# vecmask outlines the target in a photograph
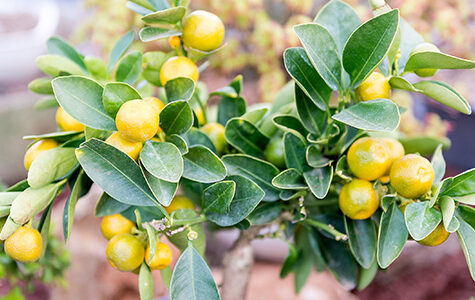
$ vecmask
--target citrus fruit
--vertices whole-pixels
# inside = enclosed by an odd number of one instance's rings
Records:
[[[199,50],[208,52],[217,49],[223,41],[225,29],[223,24],[219,17],[212,13],[201,10],[196,10],[187,16],[184,21],[184,25],[182,37],[184,45]]]
[[[367,101],[380,98],[390,99],[391,93],[391,88],[389,82],[383,74],[377,72],[373,72],[370,76],[359,85],[356,89],[356,94],[359,100],[363,101]]]
[[[428,235],[428,236],[421,240],[417,241],[418,243],[423,245],[426,246],[436,246],[441,244],[447,240],[449,236],[449,233],[445,228],[442,222]]]
[[[115,268],[121,271],[132,271],[141,265],[144,259],[145,251],[144,244],[136,237],[131,234],[127,233],[123,233],[115,236],[110,240],[107,246],[106,250],[106,254],[108,262]]]
[[[405,155],[405,151],[403,146],[402,145],[398,140],[391,138],[382,138],[381,140],[386,143],[389,149],[389,152],[391,161],[390,166],[393,162],[402,157]],[[385,175],[389,175],[390,167],[386,171]]]
[[[199,77],[199,72],[197,67],[194,62],[187,58],[182,56],[175,56],[167,60],[162,66],[160,70],[160,80],[163,86],[167,81],[179,77],[186,77],[191,79],[197,82]]]
[[[266,160],[273,164],[280,169],[285,168],[286,164],[285,162],[284,149],[283,141],[282,137],[278,136],[271,139],[266,147],[264,151],[264,156]]]
[[[22,226],[17,229],[9,238],[7,238],[4,244],[4,249],[7,255],[11,258],[19,262],[23,263],[36,261],[40,258],[42,249],[42,240],[41,235],[36,229],[26,226]]]
[[[401,196],[408,198],[417,198],[423,195],[429,191],[433,182],[435,174],[431,163],[425,158],[416,154],[408,154],[394,162],[391,167],[390,174],[390,184]]]
[[[145,254],[145,261],[149,266],[152,270],[160,270],[165,268],[170,265],[172,258],[172,251],[170,247],[166,244],[159,242],[158,242],[156,246],[156,249],[154,255],[149,264],[150,256],[150,245],[148,245]]]
[[[159,98],[153,97],[146,97],[148,98],[144,98],[144,101],[152,103],[156,108],[159,114],[160,114],[163,109],[165,106],[165,105]],[[162,131],[160,127],[158,127],[157,133]]]
[[[436,52],[440,52],[440,51],[437,46],[433,45],[435,44],[425,42],[418,45],[411,53],[411,55],[415,54],[415,53],[427,51]],[[434,75],[438,71],[437,69],[429,68],[421,68],[423,69],[418,69],[414,70],[414,73],[418,75],[420,77],[430,77]]]
[[[200,128],[200,132],[201,131],[207,135],[213,143],[217,150],[219,154],[222,154],[227,144],[227,142],[225,136],[225,130],[224,126],[218,123],[209,123]]]
[[[188,198],[184,196],[175,196],[169,206],[165,207],[165,209],[169,214],[174,211],[180,209],[194,209],[195,207],[192,201]]]
[[[56,115],[56,121],[60,129],[64,131],[84,131],[85,127],[85,125],[76,120],[61,107],[60,106],[57,110]]]
[[[386,143],[379,139],[373,138],[365,137],[357,140],[350,147],[347,156],[347,161],[350,169],[355,176],[361,179],[369,180],[369,181],[377,179],[385,174],[390,166],[391,162],[390,150]]]
[[[104,237],[108,240],[117,235],[125,233],[130,233],[135,224],[131,221],[119,214],[113,214],[115,215],[105,216],[101,223],[101,231]]]
[[[178,36],[171,36],[168,38],[168,42],[171,47],[175,49],[179,47],[180,47],[181,43],[180,37]]]
[[[358,179],[354,179],[349,183],[345,184],[342,188],[339,195],[339,206],[342,212],[348,217],[352,219],[364,219],[368,218],[376,211],[379,206],[378,194],[369,181]]]
[[[128,155],[133,159],[134,159],[136,162],[138,158],[141,151],[144,145],[140,142],[135,142],[127,140],[122,137],[119,132],[115,132],[110,136],[106,140],[105,142],[111,145],[120,150]]]
[[[39,141],[35,143],[29,148],[27,150],[24,157],[24,165],[26,170],[30,170],[29,169],[34,160],[43,152],[57,147],[58,143],[54,140],[50,139],[45,139]]]
[[[194,110],[195,112],[196,118],[197,116],[198,122],[201,126],[202,125],[206,122],[203,109],[200,107],[199,107]]]
[[[143,142],[153,137],[157,132],[159,125],[159,114],[156,108],[156,105],[149,101],[137,100],[131,100],[124,103],[120,108],[116,116],[116,125],[118,130],[122,137],[130,141]]]

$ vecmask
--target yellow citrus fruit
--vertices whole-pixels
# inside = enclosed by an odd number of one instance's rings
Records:
[[[149,101],[137,100],[131,100],[124,103],[120,108],[116,116],[116,125],[118,130],[122,137],[130,141],[143,142],[153,137],[157,132],[159,125],[159,113],[156,108],[155,104]]]
[[[348,217],[352,219],[367,219],[376,211],[379,206],[378,194],[369,181],[358,179],[353,179],[353,181],[344,185],[341,190],[339,196],[339,206],[342,212]]]
[[[198,122],[201,126],[202,125],[205,123],[205,118],[203,110],[201,107],[199,107],[195,109],[195,114],[198,120]]]
[[[160,80],[163,86],[168,81],[175,78],[180,77],[186,77],[191,79],[197,82],[199,77],[199,71],[195,63],[186,57],[180,56],[175,56],[167,60],[162,66],[160,70]]]
[[[131,221],[119,214],[113,214],[115,215],[105,216],[101,223],[101,231],[104,237],[109,240],[115,236],[120,234],[127,233],[131,233],[132,228],[136,225]]]
[[[391,157],[391,164],[390,162],[391,166],[393,162],[402,157],[405,155],[405,151],[403,146],[402,145],[398,140],[391,138],[382,138],[381,140],[386,143],[389,149],[390,159]],[[390,167],[386,171],[385,175],[389,175]]]
[[[29,170],[30,167],[33,162],[39,155],[45,151],[55,148],[59,145],[58,144],[55,140],[49,139],[45,139],[39,141],[34,144],[29,148],[27,150],[24,157],[24,165],[26,170]]]
[[[222,154],[227,144],[227,142],[225,136],[225,127],[222,125],[218,123],[209,123],[200,128],[200,130],[208,136],[213,143],[217,150],[219,154]]]
[[[447,240],[449,236],[449,233],[445,228],[442,222],[428,235],[428,236],[421,240],[416,242],[425,246],[436,246],[441,244]]]
[[[390,150],[386,143],[379,139],[366,137],[365,138],[361,138],[356,141],[350,146],[347,156],[347,161],[350,169],[355,176],[361,179],[369,180],[369,181],[377,179],[385,174],[390,166],[391,162]]]
[[[436,52],[440,52],[439,48],[433,44],[425,42],[425,43],[420,44],[411,52],[411,56],[412,55],[419,52],[429,51]],[[437,69],[429,68],[424,68],[422,69],[418,69],[414,70],[415,75],[416,74],[420,77],[430,77],[434,75],[438,71]]]
[[[172,252],[171,248],[167,245],[163,243],[157,242],[155,253],[151,261],[149,264],[150,254],[150,245],[148,245],[145,254],[145,261],[149,266],[152,270],[160,270],[165,268],[170,265],[170,264],[172,260]]]
[[[172,36],[168,38],[168,42],[171,47],[175,49],[179,47],[181,45],[181,41],[179,36]]]
[[[223,24],[219,17],[212,13],[198,9],[187,16],[184,22],[184,27],[182,37],[184,45],[196,49],[203,51],[211,51],[217,49],[223,41],[225,29]]]
[[[417,198],[423,195],[429,191],[433,182],[435,174],[431,163],[425,158],[416,154],[409,154],[393,162],[390,172],[390,184],[401,196],[408,198]]]
[[[111,145],[120,150],[128,155],[133,159],[134,159],[136,162],[143,147],[143,146],[142,142],[135,142],[127,140],[122,137],[119,132],[115,132],[110,136],[106,140],[105,142]]]
[[[194,209],[195,207],[192,201],[188,198],[184,196],[175,196],[172,201],[168,207],[165,207],[165,209],[169,214],[174,211],[180,209]]]
[[[380,98],[390,99],[391,93],[391,88],[389,82],[383,74],[377,72],[373,72],[372,74],[357,87],[356,92],[357,97],[362,101],[367,101]]]
[[[9,237],[5,242],[4,249],[7,255],[11,258],[19,262],[23,262],[23,263],[35,261],[39,259],[41,255],[42,245],[42,241],[41,234],[35,229],[26,226],[22,226],[17,229],[14,234]]]
[[[157,109],[159,114],[163,109],[165,106],[165,105],[159,98],[153,97],[146,97],[148,98],[144,98],[144,101],[152,103],[156,108]],[[157,133],[162,131],[160,127],[158,127]]]
[[[85,125],[76,120],[61,107],[60,106],[57,110],[56,115],[56,121],[60,129],[64,131],[84,131],[85,127]]]
[[[132,271],[139,267],[144,260],[145,250],[144,244],[136,237],[131,234],[127,233],[123,233],[115,236],[110,240],[108,244],[106,249],[106,253],[107,259],[112,266],[117,269],[121,271]]]

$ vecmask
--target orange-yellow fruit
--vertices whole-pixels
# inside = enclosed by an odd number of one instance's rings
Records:
[[[143,146],[142,142],[133,142],[125,139],[121,136],[119,132],[115,132],[110,136],[106,140],[105,142],[111,145],[120,150],[128,155],[137,162],[140,153],[143,147]]]
[[[175,56],[167,60],[162,66],[160,70],[160,80],[163,86],[168,81],[175,78],[180,77],[184,77],[189,78],[197,82],[199,77],[199,71],[195,63],[186,57],[180,56]]]
[[[171,47],[175,49],[179,47],[181,45],[181,41],[179,36],[172,36],[168,38],[168,42]]]
[[[441,222],[428,236],[421,240],[416,242],[425,246],[436,246],[441,244],[447,240],[449,236],[449,233],[445,228],[442,222]]]
[[[342,212],[349,218],[359,220],[368,218],[376,211],[379,206],[378,196],[377,192],[369,181],[358,179],[353,179],[353,181],[344,185],[341,190],[339,196],[339,206]]]
[[[160,270],[165,268],[169,266],[172,260],[172,252],[171,248],[167,245],[163,243],[157,242],[155,253],[149,264],[150,256],[150,245],[148,245],[145,254],[145,262],[149,265],[150,269],[155,270]]]
[[[145,248],[143,243],[136,237],[132,235],[127,233],[123,233],[115,236],[110,240],[107,246],[106,250],[106,254],[108,262],[115,268],[121,271],[132,271],[139,267],[144,260],[145,252]]]
[[[24,165],[26,170],[29,170],[30,167],[33,162],[39,155],[45,151],[55,148],[59,145],[58,144],[55,140],[49,139],[45,139],[37,142],[30,147],[26,152],[24,158]]]
[[[365,138],[361,138],[356,141],[350,146],[347,156],[347,161],[350,169],[355,176],[361,179],[370,180],[368,181],[374,180],[384,175],[390,167],[391,161],[390,150],[386,143],[379,139],[366,137]]]
[[[183,42],[186,46],[206,52],[214,50],[220,47],[224,37],[225,28],[219,17],[212,13],[198,9],[187,16],[184,22],[183,34],[182,35]]]
[[[391,158],[391,164],[398,159],[404,156],[405,152],[404,148],[401,143],[397,140],[392,138],[382,138],[382,141],[385,142],[389,149],[389,153]],[[390,168],[390,166],[385,174],[385,175],[389,175]]]
[[[184,196],[175,196],[172,201],[168,207],[165,207],[165,209],[169,214],[174,211],[180,209],[194,209],[195,207],[192,201],[188,198]]]
[[[35,229],[26,226],[22,226],[17,229],[13,235],[12,235],[5,241],[4,246],[5,253],[11,258],[19,262],[26,263],[35,261],[39,259],[41,255],[42,245],[42,241],[41,234]]]
[[[373,72],[370,76],[359,85],[355,91],[358,98],[362,101],[367,101],[380,98],[390,99],[391,95],[391,88],[389,82],[383,74],[377,72]]]
[[[414,53],[429,51],[436,52],[440,52],[439,48],[433,44],[425,42],[426,43],[419,44],[411,53],[411,55],[416,54]],[[434,75],[438,71],[437,69],[429,68],[421,68],[423,69],[418,69],[414,70],[414,73],[420,77],[430,77]]]
[[[227,142],[225,136],[225,127],[222,125],[218,123],[209,123],[200,128],[200,132],[201,131],[207,135],[213,143],[217,150],[219,154],[222,154],[227,144]]]
[[[116,116],[116,125],[118,130],[122,137],[130,141],[143,142],[153,137],[157,132],[159,125],[159,113],[156,108],[155,104],[149,101],[137,100],[132,100],[124,103],[120,108]]]
[[[84,131],[85,127],[85,125],[76,120],[61,107],[60,106],[57,110],[56,115],[56,121],[60,129],[64,131]]]
[[[156,108],[157,109],[159,114],[160,114],[163,109],[165,106],[165,105],[159,98],[153,97],[146,97],[148,98],[144,98],[144,101],[152,103]],[[162,131],[162,130],[159,126],[157,132],[158,133]]]
[[[119,214],[113,214],[115,215],[105,216],[101,223],[101,231],[104,237],[108,240],[117,235],[125,233],[130,233],[135,226],[135,224],[131,221]]]
[[[408,198],[417,198],[428,192],[431,188],[435,175],[432,165],[426,158],[416,154],[409,154],[393,162],[390,172],[390,184],[401,196]]]

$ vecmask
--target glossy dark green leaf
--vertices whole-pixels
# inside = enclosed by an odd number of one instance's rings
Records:
[[[298,170],[294,169],[291,168],[283,171],[273,178],[272,183],[275,187],[282,189],[296,190],[300,190],[307,189],[307,186],[303,180],[302,175]]]
[[[423,94],[441,103],[465,114],[469,115],[472,110],[466,99],[450,86],[444,82],[438,81],[421,81],[414,84],[417,89],[422,90],[422,94]]]
[[[40,56],[36,59],[36,63],[39,69],[48,75],[55,77],[66,74],[73,75],[87,75],[87,71],[86,71],[68,58],[58,55],[47,54],[49,55],[44,55]]]
[[[288,243],[289,249],[289,251],[283,263],[279,274],[280,278],[284,278],[288,275],[294,270],[298,257],[298,252],[296,248],[293,244]]]
[[[139,32],[139,36],[141,40],[141,41],[146,42],[154,41],[154,40],[166,38],[173,36],[177,36],[181,35],[181,32],[176,30],[164,28],[154,27],[143,27]]]
[[[154,284],[152,275],[151,271],[147,265],[145,261],[141,265],[139,273],[139,291],[140,299],[143,300],[151,300],[153,299],[154,291]],[[153,254],[150,254],[150,257],[153,257]]]
[[[96,82],[87,78],[79,76],[68,76],[56,78],[52,82],[52,84],[55,96],[62,108],[69,114],[78,121],[92,128],[108,130],[116,130],[115,122],[114,119],[109,116],[102,103],[103,88]]]
[[[229,207],[229,212],[225,213],[208,212],[206,215],[210,221],[223,227],[235,225],[240,222],[250,214],[263,198],[265,195],[264,191],[255,183],[245,177],[238,175],[227,176],[227,179],[235,182],[236,186],[234,197]]]
[[[307,147],[306,154],[306,158],[308,165],[315,168],[319,168],[327,166],[331,164],[332,162],[331,160],[324,156],[318,148],[318,147],[314,145],[310,145],[312,146]]]
[[[310,169],[306,163],[306,144],[303,138],[297,133],[290,132],[286,132],[283,137],[284,147],[284,151],[286,164],[288,168],[293,168],[297,170],[302,173]]]
[[[168,206],[171,202],[177,191],[178,187],[178,183],[174,182],[170,182],[160,179],[149,173],[146,169],[142,168],[143,173],[150,189],[153,194],[158,201],[164,206]]]
[[[405,223],[404,216],[394,201],[385,213],[384,211],[381,216],[378,237],[377,260],[380,267],[384,269],[388,267],[400,254],[406,242],[408,236],[408,232]]]
[[[213,143],[207,135],[196,128],[193,127],[185,133],[181,135],[181,136],[186,143],[187,146],[190,147],[197,145],[201,145],[206,147],[212,151],[216,154],[218,154],[216,149]]]
[[[186,12],[186,8],[182,6],[178,6],[154,12],[146,15],[141,18],[143,22],[150,24],[175,24],[183,18]]]
[[[243,97],[232,98],[227,96],[223,96],[220,101],[218,105],[218,109],[217,122],[225,126],[228,121],[232,118],[239,117],[243,115],[246,111],[246,103]]]
[[[437,226],[440,222],[442,218],[441,212],[436,209],[429,206],[429,202],[425,201],[425,202],[412,203],[406,206],[404,214],[405,216],[406,226],[411,236],[416,240],[421,240],[428,236]]]
[[[263,157],[263,152],[269,140],[266,136],[262,134],[256,126],[248,121],[241,118],[234,118],[229,120],[225,128],[225,135],[227,142],[243,153],[257,157]]]
[[[282,203],[275,201],[277,202],[269,202],[263,203],[255,208],[253,211],[247,218],[252,225],[261,225],[270,223],[278,218],[282,210]]]
[[[312,100],[319,109],[325,110],[328,104],[332,90],[325,82],[312,64],[304,49],[299,47],[289,48],[284,52],[284,63],[287,71],[306,95]]]
[[[28,89],[35,93],[40,94],[50,95],[53,94],[53,90],[51,84],[51,80],[53,79],[46,77],[41,77],[35,79],[28,84]]]
[[[459,58],[454,56],[439,52],[433,51],[423,51],[411,54],[408,60],[403,71],[407,72],[415,70],[424,68],[443,69],[471,69],[475,68],[475,61]]]
[[[205,214],[210,213],[214,213],[225,214],[229,212],[231,202],[234,196],[236,188],[236,183],[233,181],[221,181],[210,186],[204,190],[203,201],[202,207]]]
[[[334,90],[337,90],[341,88],[342,66],[340,59],[338,47],[330,32],[324,26],[314,23],[308,23],[295,26],[294,30],[299,38],[307,54],[313,65],[327,85]]]
[[[132,43],[134,39],[134,34],[135,36],[133,29],[122,36],[116,43],[111,51],[110,57],[109,58],[108,73],[110,73],[114,68],[116,64],[119,60],[125,53]]]
[[[94,215],[97,217],[101,217],[115,214],[120,213],[124,211],[130,207],[130,205],[117,201],[106,193],[103,193],[99,199],[95,207],[95,210]]]
[[[115,75],[116,80],[133,85],[140,75],[142,68],[142,53],[138,51],[135,51],[128,54],[120,60]]]
[[[275,201],[279,199],[279,190],[272,185],[272,179],[280,172],[277,168],[268,162],[243,154],[235,154],[231,155],[226,155],[222,157],[222,159],[227,169],[228,175],[240,175],[246,177],[256,183],[265,193],[264,201]]]
[[[460,222],[460,226],[457,232],[458,237],[463,250],[470,273],[473,280],[475,281],[475,217],[475,209],[464,206],[459,206],[457,210],[457,215]]]
[[[193,80],[189,78],[182,77],[178,77],[171,80],[167,81],[165,85],[165,89],[167,97],[168,102],[171,102],[179,100],[186,100],[186,101],[190,100],[195,90],[195,84]]]
[[[297,86],[295,86],[295,102],[297,109],[298,114],[302,122],[304,127],[311,133],[319,135],[325,130],[327,121],[327,116],[326,112],[319,109],[309,97],[305,95],[303,91]]]
[[[77,167],[78,163],[74,153],[74,148],[63,148],[57,147],[41,153],[32,163],[28,172],[28,182],[31,187],[35,188],[39,188],[49,183],[63,178],[70,173]]]
[[[329,165],[321,168],[317,168],[307,171],[303,174],[305,181],[313,194],[319,199],[325,198],[329,190],[330,186],[333,176],[333,167]]]
[[[141,99],[142,98],[138,91],[133,87],[126,83],[120,82],[114,82],[110,83],[107,83],[104,87],[102,101],[105,109],[114,119],[116,115],[122,104],[130,100]]]
[[[55,36],[48,39],[46,45],[47,45],[48,53],[51,54],[64,56],[74,62],[84,70],[87,70],[85,63],[82,56],[70,45],[64,40],[59,37]]]
[[[199,182],[206,183],[210,183],[219,181],[225,178],[226,174],[226,168],[222,161],[212,151],[205,147],[197,145],[197,146],[190,147],[188,153],[183,156],[184,164],[184,168],[183,177],[192,180]]]
[[[220,299],[217,287],[210,270],[205,261],[193,247],[188,247],[181,255],[174,268],[170,286],[170,299],[173,300],[198,299]]]
[[[452,182],[440,195],[446,195],[452,197],[460,197],[468,195],[475,194],[475,169],[471,169],[464,172],[454,177]]]
[[[439,201],[440,208],[442,213],[442,218],[445,229],[449,232],[454,232],[459,229],[460,224],[458,220],[454,215],[455,211],[455,201],[450,197],[446,196],[442,196]]]
[[[337,114],[333,115],[332,118],[345,124],[362,130],[381,131],[392,131],[398,128],[400,120],[400,114],[397,105],[392,101],[388,99],[377,99],[359,103],[343,110]]]
[[[305,284],[312,270],[312,264],[311,257],[306,255],[302,252],[301,252],[297,259],[297,260],[294,267],[295,268],[294,272],[295,274],[294,279],[294,283],[295,293],[298,294]]]
[[[343,50],[343,66],[350,76],[350,87],[356,87],[379,66],[388,52],[396,34],[399,22],[399,10],[392,10],[369,20],[356,29],[349,38]]]
[[[392,88],[410,91],[413,92],[422,92],[422,91],[413,86],[411,83],[404,78],[399,76],[392,76],[389,80],[389,82]]]
[[[343,286],[345,289],[350,290],[356,287],[357,279],[358,266],[353,258],[351,253],[347,245],[337,241],[325,237],[321,237],[322,242],[323,240],[322,249],[329,269],[336,278]]]
[[[93,182],[85,175],[82,169],[78,174],[75,180],[73,185],[69,196],[64,207],[63,216],[63,227],[64,239],[67,244],[71,233],[72,228],[75,209],[78,199],[86,194],[89,190]]]
[[[170,135],[167,135],[166,137],[166,141],[175,145],[180,151],[180,152],[182,155],[187,153],[188,151],[188,147],[186,141],[181,136],[174,134]]]
[[[292,130],[293,130],[299,133],[303,136],[305,136],[309,133],[307,131],[298,118],[292,115],[291,115],[278,114],[273,117],[273,121],[276,126],[285,131]]]
[[[357,262],[364,268],[369,269],[375,261],[377,246],[377,231],[376,227],[374,223],[371,219],[361,220],[354,220],[344,217],[345,225],[346,232],[347,232],[350,249]]]
[[[146,141],[140,155],[140,161],[148,172],[160,179],[170,182],[178,182],[183,172],[183,160],[179,149],[173,144],[165,142]]]
[[[167,135],[172,134],[180,134],[184,133],[190,129],[193,123],[193,114],[190,105],[185,101],[182,100],[169,103],[164,107],[160,114],[160,127]]]
[[[433,186],[437,184],[441,181],[444,176],[446,168],[446,164],[442,154],[442,144],[440,144],[435,151],[432,157],[431,162],[432,165],[435,173],[435,177],[433,182]]]
[[[366,269],[364,268],[360,268],[359,277],[357,288],[359,291],[363,290],[372,282],[376,275],[379,269],[378,264],[376,260],[374,260],[370,267],[371,268]]]

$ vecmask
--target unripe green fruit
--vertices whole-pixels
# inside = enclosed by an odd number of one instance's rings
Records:
[[[436,52],[440,52],[440,51],[437,46],[431,43],[425,43],[427,42],[420,44],[411,52],[411,56],[412,55],[419,52],[429,51]],[[434,75],[438,71],[437,69],[429,68],[421,68],[423,69],[418,69],[414,70],[414,73],[418,75],[420,77],[430,77]]]
[[[276,137],[271,139],[264,152],[264,157],[265,155],[266,160],[270,162],[279,168],[284,168],[286,164],[285,163],[284,149],[283,145],[283,141],[282,137]]]

